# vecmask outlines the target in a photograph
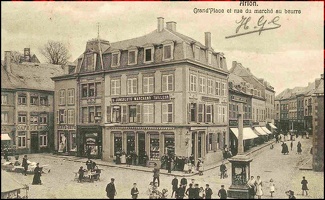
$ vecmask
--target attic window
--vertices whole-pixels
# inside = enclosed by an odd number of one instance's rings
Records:
[[[145,48],[144,51],[144,62],[146,63],[150,62],[154,62],[153,61],[154,48],[152,47],[148,47],[150,48]]]
[[[137,50],[129,50],[128,53],[128,64],[131,65],[138,63],[136,62],[137,58]]]
[[[163,46],[163,60],[169,60],[173,59],[173,51],[172,44],[166,44],[164,45]]]
[[[208,54],[208,64],[211,65],[212,65],[212,52],[209,51]]]
[[[93,71],[94,69],[94,55],[92,54],[88,54],[86,57],[86,62],[85,71]]]
[[[119,66],[120,62],[120,53],[118,52],[116,53],[112,53],[112,62],[111,66],[114,67]]]
[[[198,60],[199,62],[200,58],[200,47],[196,46],[195,49],[195,60]]]

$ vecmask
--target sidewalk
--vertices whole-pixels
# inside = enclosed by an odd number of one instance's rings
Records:
[[[102,161],[101,159],[91,159],[99,166],[115,167],[117,168],[133,170],[138,171],[148,172],[152,173],[153,168],[132,165],[128,167],[124,164],[116,164],[113,162]],[[182,171],[172,171],[170,174],[166,169],[162,169],[161,168],[160,173],[161,174],[180,177],[190,177],[196,175],[198,175],[198,172],[187,174]],[[57,157],[62,158],[69,161],[84,163],[87,161],[87,158],[84,158],[73,156],[56,155],[50,154],[44,154],[44,155],[53,157]],[[253,153],[274,143],[276,143],[274,139],[271,140],[258,146],[252,148],[245,152],[245,155],[249,155]],[[218,167],[222,164],[222,161],[206,166],[204,172],[214,169]],[[227,160],[224,162],[226,164],[230,162]]]

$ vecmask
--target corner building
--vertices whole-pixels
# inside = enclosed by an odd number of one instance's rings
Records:
[[[228,122],[228,85],[227,80],[228,72],[224,55],[213,50],[211,46],[211,36],[210,32],[205,32],[205,45],[176,31],[176,22],[167,22],[165,27],[163,18],[158,18],[158,29],[144,36],[123,41],[111,43],[109,48],[103,53],[103,63],[105,70],[105,91],[102,128],[102,160],[112,161],[117,152],[123,150],[127,153],[133,151],[141,158],[146,152],[150,160],[146,163],[149,167],[154,163],[160,164],[161,156],[169,152],[180,156],[189,157],[192,153],[196,159],[203,158],[206,164],[217,161],[222,159],[222,149],[229,139],[227,126]]]

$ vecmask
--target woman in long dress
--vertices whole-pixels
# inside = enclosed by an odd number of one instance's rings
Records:
[[[42,184],[41,181],[40,177],[42,172],[42,168],[39,167],[39,163],[37,163],[35,168],[34,171],[34,175],[32,184],[35,185],[39,185],[37,184],[41,185]]]
[[[255,181],[254,176],[251,176],[250,180],[247,182],[247,186],[249,187],[249,199],[254,199],[255,193],[256,179]]]
[[[256,194],[258,197],[258,199],[261,199],[262,194],[263,196],[262,185],[262,179],[261,181],[260,176],[257,176],[256,183]]]

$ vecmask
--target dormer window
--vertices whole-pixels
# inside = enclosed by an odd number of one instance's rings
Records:
[[[116,53],[112,53],[112,61],[111,65],[112,67],[116,67],[120,65],[120,53],[118,52],[114,52]]]
[[[154,48],[152,47],[147,47],[149,48],[144,48],[144,63],[148,63],[153,62]]]
[[[128,53],[128,65],[132,65],[137,64],[137,50],[129,50]]]
[[[198,60],[199,62],[200,58],[200,47],[196,46],[195,49],[195,60]]]
[[[87,54],[86,57],[86,62],[85,71],[93,71],[94,69],[94,54]]]
[[[208,65],[212,65],[212,52],[209,51],[208,54]]]
[[[163,59],[164,61],[168,60],[172,60],[173,58],[173,44],[171,43],[167,44],[164,44],[163,47]]]

